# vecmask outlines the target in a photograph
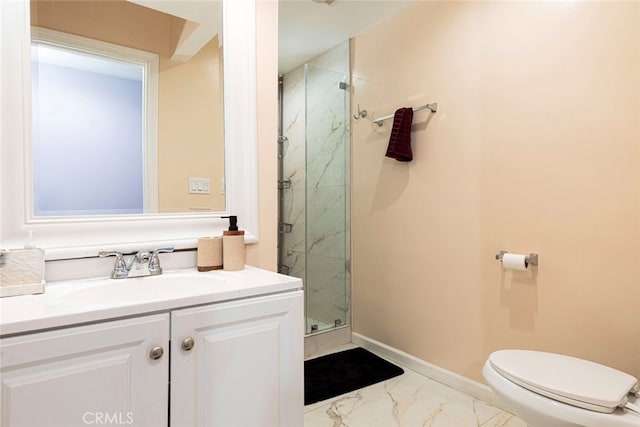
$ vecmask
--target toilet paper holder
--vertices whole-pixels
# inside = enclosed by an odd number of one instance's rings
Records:
[[[532,253],[528,254],[530,255],[525,256],[525,260],[528,265],[538,265],[538,254]],[[508,253],[508,251],[501,250],[498,254],[495,255],[495,259],[498,260],[502,261],[504,254]]]

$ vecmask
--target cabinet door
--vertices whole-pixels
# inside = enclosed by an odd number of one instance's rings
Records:
[[[285,294],[254,298],[172,312],[171,409],[171,426],[208,427],[297,427],[303,425],[303,307],[302,290]],[[189,339],[193,339],[194,347],[189,349]]]
[[[169,313],[88,325],[0,339],[0,374],[1,378],[0,399],[0,424],[4,427],[68,427],[107,424],[158,427],[167,425]],[[162,347],[166,354],[156,359],[150,358],[150,352],[157,346]]]

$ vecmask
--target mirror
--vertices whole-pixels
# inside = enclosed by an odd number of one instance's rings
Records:
[[[221,1],[129,0],[30,0],[32,54],[32,123],[33,217],[199,212],[221,212],[225,211],[222,51],[222,5]]]
[[[138,215],[95,215],[55,217],[33,217],[30,210],[33,203],[31,164],[31,84],[29,0],[0,1],[0,88],[2,86],[0,140],[0,248],[20,248],[24,243],[29,230],[34,232],[34,243],[46,250],[46,260],[94,257],[101,250],[133,251],[171,243],[177,250],[195,248],[197,237],[222,234],[229,221],[220,217],[224,214],[238,215],[240,225],[245,231],[245,243],[255,243],[258,235],[258,210],[256,124],[256,7],[255,0],[224,0],[223,15],[223,33],[225,56],[223,64],[225,78],[223,84],[224,124],[225,212],[161,213]],[[209,0],[181,0],[175,3],[209,3]],[[153,0],[164,4],[164,0]]]

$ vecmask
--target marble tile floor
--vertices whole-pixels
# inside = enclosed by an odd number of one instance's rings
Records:
[[[305,406],[304,427],[526,427],[525,423],[515,416],[502,410],[428,378],[403,366],[405,371],[403,375],[328,400]]]

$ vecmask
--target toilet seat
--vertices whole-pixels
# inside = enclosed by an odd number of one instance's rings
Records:
[[[606,413],[612,413],[618,406],[624,406],[627,402],[628,394],[637,387],[638,381],[635,377],[609,367],[588,361],[558,354],[526,350],[501,350],[490,354],[489,361],[492,367],[501,375],[513,382],[529,390],[558,401],[589,410]]]

